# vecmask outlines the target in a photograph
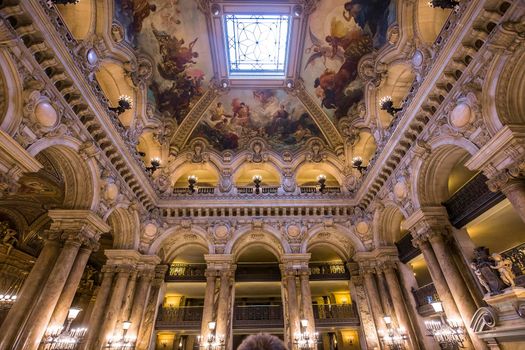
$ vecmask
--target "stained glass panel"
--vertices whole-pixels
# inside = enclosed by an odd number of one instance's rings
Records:
[[[225,16],[226,28],[226,36],[228,48],[229,69],[231,73],[254,73],[252,72],[283,74],[285,70],[287,51],[289,23],[289,16],[281,15],[254,15],[230,14]]]

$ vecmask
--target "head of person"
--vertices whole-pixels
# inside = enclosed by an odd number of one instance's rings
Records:
[[[237,349],[238,350],[287,350],[285,344],[278,338],[272,335],[264,333],[260,333],[258,334],[249,336],[245,339]]]

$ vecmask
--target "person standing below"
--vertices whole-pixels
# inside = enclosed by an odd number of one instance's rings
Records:
[[[278,338],[272,335],[264,333],[260,333],[258,334],[249,336],[240,344],[237,350],[287,350],[285,344]]]

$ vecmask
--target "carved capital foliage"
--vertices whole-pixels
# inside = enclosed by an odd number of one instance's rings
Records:
[[[489,189],[494,192],[502,191],[504,192],[507,187],[511,186],[516,183],[520,183],[525,181],[525,159],[520,159],[522,160],[517,161],[509,166],[499,171],[493,173],[491,177],[487,182]]]

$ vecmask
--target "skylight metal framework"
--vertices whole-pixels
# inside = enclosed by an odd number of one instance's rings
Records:
[[[227,44],[228,60],[228,66],[230,74],[267,74],[284,75],[287,62],[288,42],[288,37],[290,17],[286,15],[273,15],[269,14],[261,15],[237,14],[225,14],[225,20],[226,28],[225,32]]]

